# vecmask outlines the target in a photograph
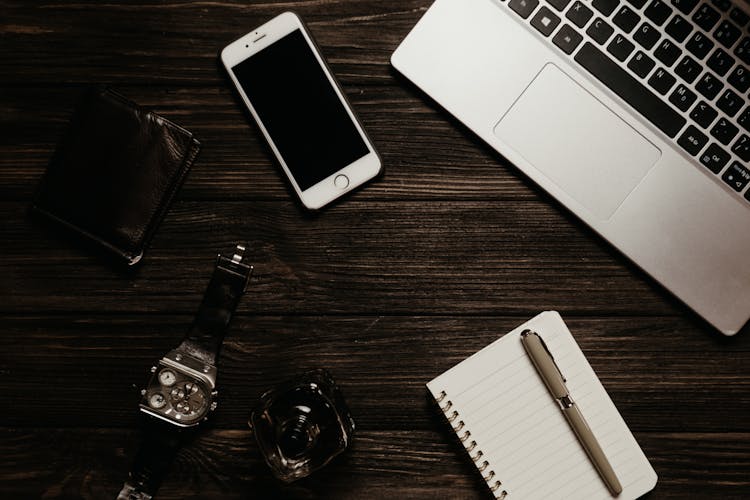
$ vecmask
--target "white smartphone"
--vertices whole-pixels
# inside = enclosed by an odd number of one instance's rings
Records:
[[[320,208],[378,175],[382,169],[382,162],[352,109],[344,93],[318,50],[312,37],[299,17],[287,11],[230,44],[221,51],[221,59],[240,95],[262,132],[304,206],[314,210]]]

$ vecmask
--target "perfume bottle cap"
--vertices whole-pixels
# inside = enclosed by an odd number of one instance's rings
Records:
[[[354,423],[340,390],[329,373],[324,370],[314,370],[305,373],[264,393],[258,406],[251,416],[250,423],[262,455],[276,477],[284,481],[289,482],[305,477],[324,466],[348,447],[354,430]]]
[[[317,434],[315,426],[310,420],[310,408],[302,406],[296,408],[307,410],[307,413],[301,413],[283,423],[278,442],[279,447],[283,454],[292,458],[298,458],[304,455],[308,450],[314,446]]]

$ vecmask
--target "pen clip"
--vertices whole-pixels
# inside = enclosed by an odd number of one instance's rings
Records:
[[[536,335],[540,342],[552,361],[561,378],[564,383],[568,382],[557,364],[555,359],[541,335],[534,331],[530,330],[526,330],[521,334],[532,334]]]

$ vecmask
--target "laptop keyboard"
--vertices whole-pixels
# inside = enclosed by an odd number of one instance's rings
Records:
[[[495,0],[532,26],[537,32],[640,113],[647,120],[671,139],[690,156],[750,201],[750,119],[750,5],[740,6],[729,0]]]

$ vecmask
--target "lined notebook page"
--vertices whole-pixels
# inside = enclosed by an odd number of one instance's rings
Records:
[[[504,489],[508,499],[608,499],[613,498],[580,444],[559,407],[550,394],[525,351],[520,339],[520,333],[527,328],[535,331],[543,338],[564,376],[572,398],[579,407],[609,460],[623,487],[620,499],[637,498],[654,488],[657,478],[656,474],[558,313],[544,312],[428,383],[429,390],[442,407],[449,418],[458,412],[452,422],[454,429],[464,422],[457,434],[462,437],[467,430],[472,434],[463,444],[470,448],[472,440],[478,444],[469,453],[474,458],[481,449],[482,455],[476,462],[479,467],[485,459],[489,464],[482,472],[485,477],[493,470],[495,476],[487,480],[489,487],[499,480],[503,484],[494,492],[498,498]]]

